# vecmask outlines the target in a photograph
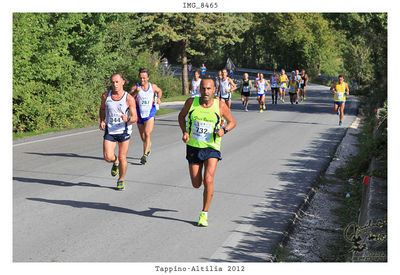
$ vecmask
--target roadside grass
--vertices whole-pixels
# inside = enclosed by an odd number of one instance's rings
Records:
[[[185,101],[191,96],[189,95],[175,95],[177,96],[172,96],[167,98],[163,98],[162,101],[165,102],[183,101]]]
[[[344,165],[336,170],[336,176],[342,183],[342,189],[341,193],[342,201],[341,206],[331,211],[338,217],[343,232],[349,224],[358,222],[359,210],[361,206],[363,185],[364,176],[368,175],[369,166],[373,157],[382,160],[379,169],[372,171],[372,174],[387,177],[387,141],[386,128],[382,129],[383,134],[374,135],[375,118],[373,114],[364,119],[359,137],[359,149],[358,154],[349,159]],[[344,235],[333,242],[330,248],[333,261],[342,262],[347,262],[351,261],[352,254],[350,250],[351,244],[345,240]],[[386,126],[385,120],[382,125]]]
[[[156,116],[162,115],[178,111],[173,109],[161,108],[161,106],[157,112],[156,111]]]
[[[286,248],[285,247],[281,242],[280,244],[275,247],[272,253],[272,254],[277,261],[280,262],[301,262],[301,261],[300,257],[297,256]]]
[[[333,83],[333,81],[316,77],[317,78],[313,78],[309,80],[309,82],[316,84],[328,86],[331,86]]]
[[[74,124],[68,127],[62,128],[51,128],[40,131],[35,131],[20,133],[13,133],[13,140],[17,140],[23,138],[40,135],[65,131],[71,130],[79,128],[82,128],[95,126],[99,124],[97,121],[89,121],[91,122],[84,123],[80,123]]]
[[[99,125],[99,121],[89,121],[91,122],[74,124],[68,127],[64,128],[51,128],[44,130],[40,131],[36,131],[20,133],[13,133],[13,140],[16,140],[33,136],[54,133],[71,130],[81,128],[91,127]],[[163,108],[161,108],[156,112],[156,116],[161,115],[167,114],[169,113],[176,112],[176,110]]]
[[[369,168],[372,158],[375,157],[378,161],[378,166],[371,174],[387,179],[387,104],[385,104],[383,109],[379,112],[379,121],[376,123],[374,114],[371,113],[370,108],[366,107],[369,104],[364,101],[363,113],[370,114],[363,118],[362,127],[358,135],[359,145],[358,143],[359,150],[357,154],[344,162],[342,166],[337,169],[334,177],[330,177],[320,176],[317,180],[317,186],[324,184],[336,184],[340,186],[340,190],[335,198],[341,206],[331,209],[331,213],[335,215],[339,223],[340,230],[336,236],[332,238],[328,246],[329,254],[323,261],[330,262],[352,262],[351,243],[346,240],[344,233],[347,226],[353,223],[357,224],[362,200],[363,184],[364,177],[370,173]],[[298,261],[298,259],[292,257],[293,253],[280,243],[274,250],[274,255],[278,262],[283,262]],[[336,157],[335,152],[332,151],[329,153],[331,160]],[[374,128],[377,123],[378,129]],[[374,136],[374,129],[376,134]]]

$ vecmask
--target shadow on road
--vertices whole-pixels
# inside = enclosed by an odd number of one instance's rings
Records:
[[[243,216],[234,222],[240,226],[231,233],[238,233],[242,238],[233,246],[227,246],[223,247],[228,251],[225,259],[204,259],[209,261],[218,262],[269,262],[273,260],[272,255],[276,246],[283,238],[283,233],[289,229],[299,207],[312,187],[316,184],[319,176],[328,166],[332,156],[343,137],[346,130],[344,127],[337,129],[331,129],[324,133],[317,139],[311,143],[309,147],[298,153],[293,153],[291,158],[285,161],[286,171],[274,174],[280,182],[279,186],[265,191],[265,200],[261,203],[254,205],[254,210],[252,214],[248,216]],[[240,228],[249,228],[251,225],[251,230],[240,231]]]
[[[104,161],[104,158],[100,157],[88,156],[81,155],[73,153],[48,153],[30,152],[26,152],[26,154],[37,155],[48,157],[56,156],[59,157],[70,157],[77,158],[92,159]],[[127,157],[127,160],[131,159],[136,160],[140,160],[140,158],[132,157]],[[128,164],[135,165],[141,165],[140,163],[132,162],[128,162]]]
[[[104,160],[102,157],[88,156],[81,155],[73,153],[48,153],[30,152],[24,152],[27,154],[44,156],[49,157],[53,156],[62,157],[63,157],[82,158],[100,160]]]
[[[91,202],[78,201],[70,200],[53,200],[38,198],[26,198],[28,200],[46,203],[53,204],[63,205],[72,207],[77,208],[85,208],[101,210],[117,212],[142,216],[147,217],[177,221],[181,222],[188,223],[194,226],[197,226],[197,222],[192,221],[188,221],[174,218],[161,216],[155,216],[154,214],[157,212],[179,212],[176,210],[172,210],[159,208],[155,208],[149,207],[149,209],[144,211],[137,211],[130,209],[111,205],[107,203]]]
[[[51,185],[65,187],[89,187],[102,188],[111,189],[115,190],[117,188],[95,184],[84,182],[74,183],[63,181],[55,180],[37,179],[33,178],[13,177],[13,181],[17,181],[29,183],[35,183]]]

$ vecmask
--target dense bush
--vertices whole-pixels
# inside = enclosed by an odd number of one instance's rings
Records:
[[[164,91],[164,97],[181,93],[180,81],[162,73],[159,69],[159,55],[145,51],[139,47],[133,47],[131,41],[134,19],[130,20],[131,24],[118,24],[119,21],[127,22],[125,13],[118,16],[114,14],[33,14],[26,13],[13,15],[13,132],[39,131],[49,128],[61,128],[96,120],[100,101],[100,95],[110,87],[109,77],[115,72],[122,72],[129,81],[125,88],[129,90],[138,79],[138,69],[144,67],[150,70],[151,80],[158,84]]]

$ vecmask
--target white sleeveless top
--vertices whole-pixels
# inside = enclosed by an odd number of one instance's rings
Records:
[[[258,81],[258,88],[257,93],[260,94],[264,94],[264,90],[266,85],[264,80],[263,78],[262,82]]]
[[[231,84],[230,86],[228,79],[230,78],[228,78],[224,81],[220,81],[219,89],[219,93],[221,98],[229,98],[229,94],[231,93],[226,92],[226,89],[230,89],[231,88]]]
[[[278,86],[279,86],[277,82],[276,77],[272,76],[271,76],[271,88],[278,88]]]
[[[108,133],[113,135],[122,134],[131,134],[132,130],[132,125],[127,123],[122,120],[121,114],[124,113],[128,115],[128,119],[130,119],[129,108],[127,102],[127,96],[128,94],[125,90],[123,96],[120,100],[116,101],[111,98],[112,91],[110,89],[105,103],[106,107],[106,122]]]
[[[149,87],[147,91],[143,90],[139,85],[139,92],[137,93],[136,100],[137,105],[140,112],[140,115],[142,118],[146,118],[150,116],[150,112],[152,108],[154,106],[155,93],[154,91],[151,83],[149,83]]]
[[[201,79],[200,79],[197,81],[196,82],[193,78],[192,83],[192,89],[190,97],[199,97],[201,96],[200,91],[200,85]]]

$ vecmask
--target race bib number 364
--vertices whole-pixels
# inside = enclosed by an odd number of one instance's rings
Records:
[[[203,122],[193,121],[193,136],[196,140],[206,142],[210,142],[211,138],[211,134],[213,133],[213,124],[208,122]]]

